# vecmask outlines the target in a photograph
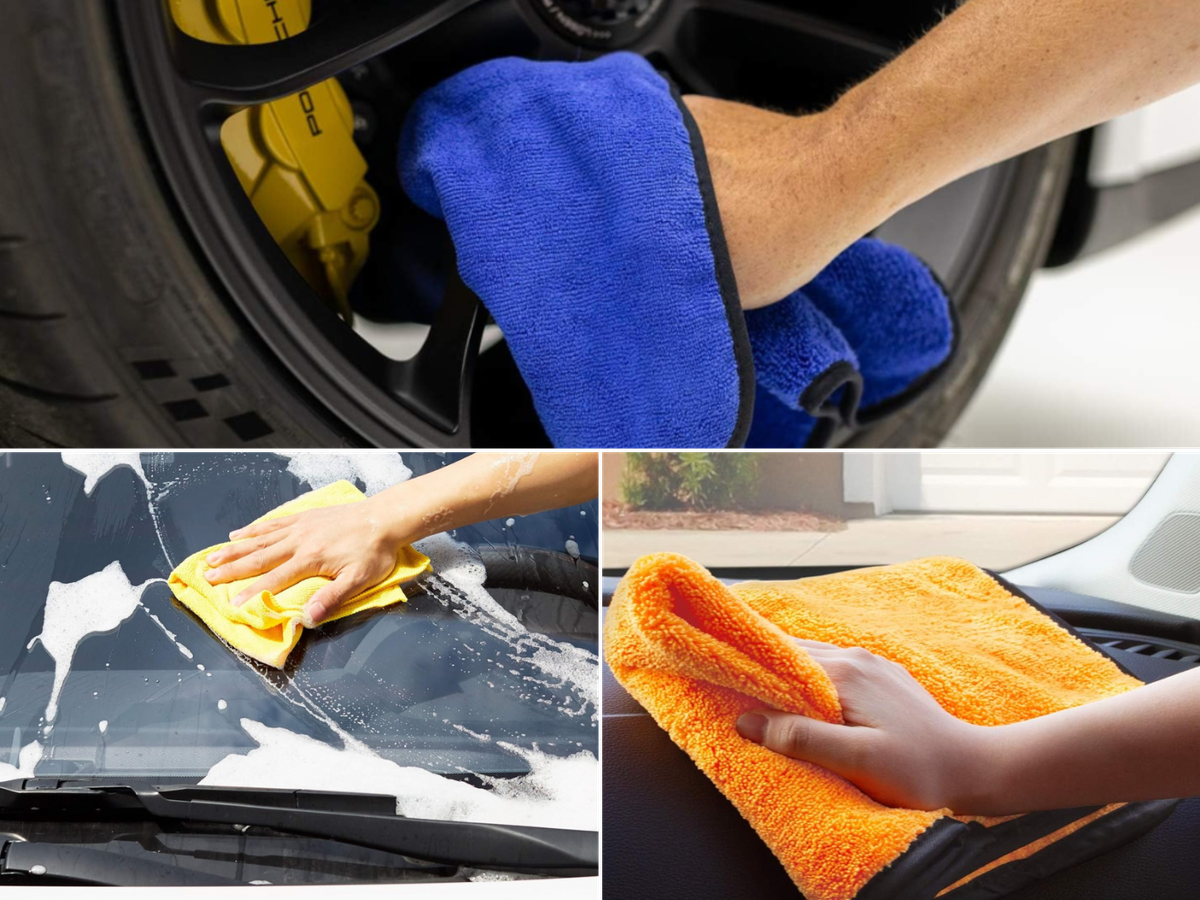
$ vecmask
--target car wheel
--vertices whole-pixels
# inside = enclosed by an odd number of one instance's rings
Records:
[[[938,15],[933,3],[864,11],[816,0],[805,11],[766,0],[513,0],[317,1],[309,29],[280,43],[249,46],[206,44],[176,30],[167,2],[47,0],[10,9],[0,45],[0,321],[0,438],[10,445],[299,446],[355,443],[397,446],[538,446],[547,441],[502,340],[480,354],[487,314],[454,277],[447,277],[442,302],[422,326],[408,299],[418,289],[400,255],[433,247],[441,274],[454,270],[441,224],[414,216],[394,173],[394,146],[404,111],[420,91],[467,65],[504,54],[572,60],[624,48],[645,54],[688,90],[790,108],[816,108],[885,61]],[[839,442],[868,445],[933,446],[945,435],[981,380],[1050,241],[1071,166],[1072,143],[1064,140],[964,179],[900,214],[878,232],[921,253],[945,281],[960,311],[961,350],[949,373],[909,408]],[[357,134],[384,212],[355,301],[366,322],[353,329],[323,304],[269,236],[220,150],[219,123],[238,108],[291,94],[336,75],[369,126]],[[418,336],[412,352],[392,352],[377,336],[393,327]]]

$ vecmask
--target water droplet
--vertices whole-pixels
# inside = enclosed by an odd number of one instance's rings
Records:
[[[40,864],[32,866],[29,870],[30,874],[37,875],[44,875],[47,871],[45,866]]]

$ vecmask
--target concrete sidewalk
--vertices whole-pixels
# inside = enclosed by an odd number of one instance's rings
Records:
[[[642,554],[669,551],[684,554],[710,567],[862,565],[900,562],[923,556],[940,555],[960,556],[982,566],[1001,570],[1023,564],[1074,545],[1106,529],[1120,517],[1091,515],[1000,515],[896,514],[870,519],[851,520],[842,532],[798,532],[627,530],[602,529],[602,555],[604,568],[624,568]]]

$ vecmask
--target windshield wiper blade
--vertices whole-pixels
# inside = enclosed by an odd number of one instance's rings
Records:
[[[186,785],[173,787],[144,788],[131,785],[31,779],[0,782],[0,811],[81,814],[119,810],[141,810],[156,818],[190,822],[269,827],[276,830],[332,839],[448,865],[555,875],[594,875],[598,873],[598,833],[591,831],[410,818],[395,814],[395,798],[387,795]]]
[[[51,883],[60,879],[96,885],[142,887],[236,885],[244,885],[244,882],[196,871],[171,864],[80,845],[35,841],[12,841],[0,846],[0,876],[16,874],[34,875]]]

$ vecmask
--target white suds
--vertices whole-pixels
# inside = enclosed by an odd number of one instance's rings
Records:
[[[30,874],[35,875],[44,875],[47,870],[45,866],[40,864],[36,864],[31,866],[29,870]]]
[[[413,545],[431,560],[434,573],[454,588],[468,604],[465,610],[454,610],[467,619],[480,625],[513,647],[513,660],[529,662],[573,689],[584,707],[591,703],[593,720],[599,707],[599,660],[597,655],[567,642],[559,642],[545,635],[528,631],[515,616],[498,603],[483,586],[486,579],[486,568],[475,549],[440,532]],[[432,595],[445,602],[436,589],[436,578],[427,583]],[[567,715],[579,715],[582,709],[573,712],[564,708]]]
[[[510,528],[515,525],[515,519],[511,518],[507,518],[505,525]]]
[[[168,565],[174,566],[167,551],[157,508],[153,496],[154,487],[144,472],[140,451],[109,452],[77,451],[65,450],[60,455],[65,465],[85,475],[84,491],[90,497],[99,481],[113,469],[122,466],[129,466],[141,480],[145,487],[148,507],[158,540]]]
[[[146,486],[148,497],[153,488],[143,471],[140,451],[110,452],[101,452],[65,450],[61,452],[62,461],[67,466],[78,471],[85,476],[84,490],[86,495],[91,495],[100,479],[113,469],[122,466],[130,466]]]
[[[101,720],[98,724],[99,731],[103,734],[106,733],[108,726],[108,720]]]
[[[219,699],[217,705],[219,710],[224,712],[227,708],[227,702],[223,699]]]
[[[118,561],[114,561],[102,570],[73,583],[50,582],[44,612],[43,631],[28,643],[30,650],[38,640],[55,661],[55,678],[45,717],[50,723],[55,719],[60,694],[79,643],[91,634],[108,632],[116,628],[138,608],[142,591],[151,583],[163,579],[150,579],[139,585],[131,585]]]
[[[1,696],[0,697],[0,713],[2,713],[4,709],[6,702],[6,698]]]
[[[34,741],[21,748],[18,755],[18,763],[15,767],[9,763],[0,762],[0,782],[19,778],[27,778],[34,777],[34,769],[42,757],[43,751],[42,745],[38,741]]]
[[[335,748],[310,737],[243,718],[239,724],[260,746],[243,755],[229,755],[217,763],[199,783],[205,785],[381,793],[395,796],[397,814],[411,817],[594,830],[598,823],[597,759],[590,753],[582,752],[562,759],[504,744],[499,745],[527,760],[531,773],[514,779],[488,779],[493,789],[486,790],[415,767],[402,766],[366,751]]]
[[[193,654],[187,647],[177,640],[176,634],[168,629],[156,615],[143,606],[142,609],[156,624],[163,632],[176,646],[180,653],[189,659],[193,659]]]
[[[361,481],[367,495],[372,495],[393,485],[408,480],[412,474],[396,452],[382,451],[362,451],[362,452],[338,454],[325,452],[308,452],[284,455],[289,456],[288,471],[315,490],[341,480]]]
[[[451,723],[452,727],[482,742],[491,742],[491,737],[490,735],[473,731],[458,723]]]
[[[575,540],[570,539],[565,542],[565,548],[568,554],[574,559],[580,559],[580,552],[578,544]]]
[[[459,875],[466,875],[469,881],[482,883],[503,882],[508,882],[522,880],[522,876],[516,873],[492,871],[485,871],[472,869],[460,868]]]
[[[498,500],[511,494],[522,478],[532,472],[540,455],[538,452],[525,452],[500,455],[491,465],[494,477],[492,482],[495,486],[484,511],[485,515]]]

